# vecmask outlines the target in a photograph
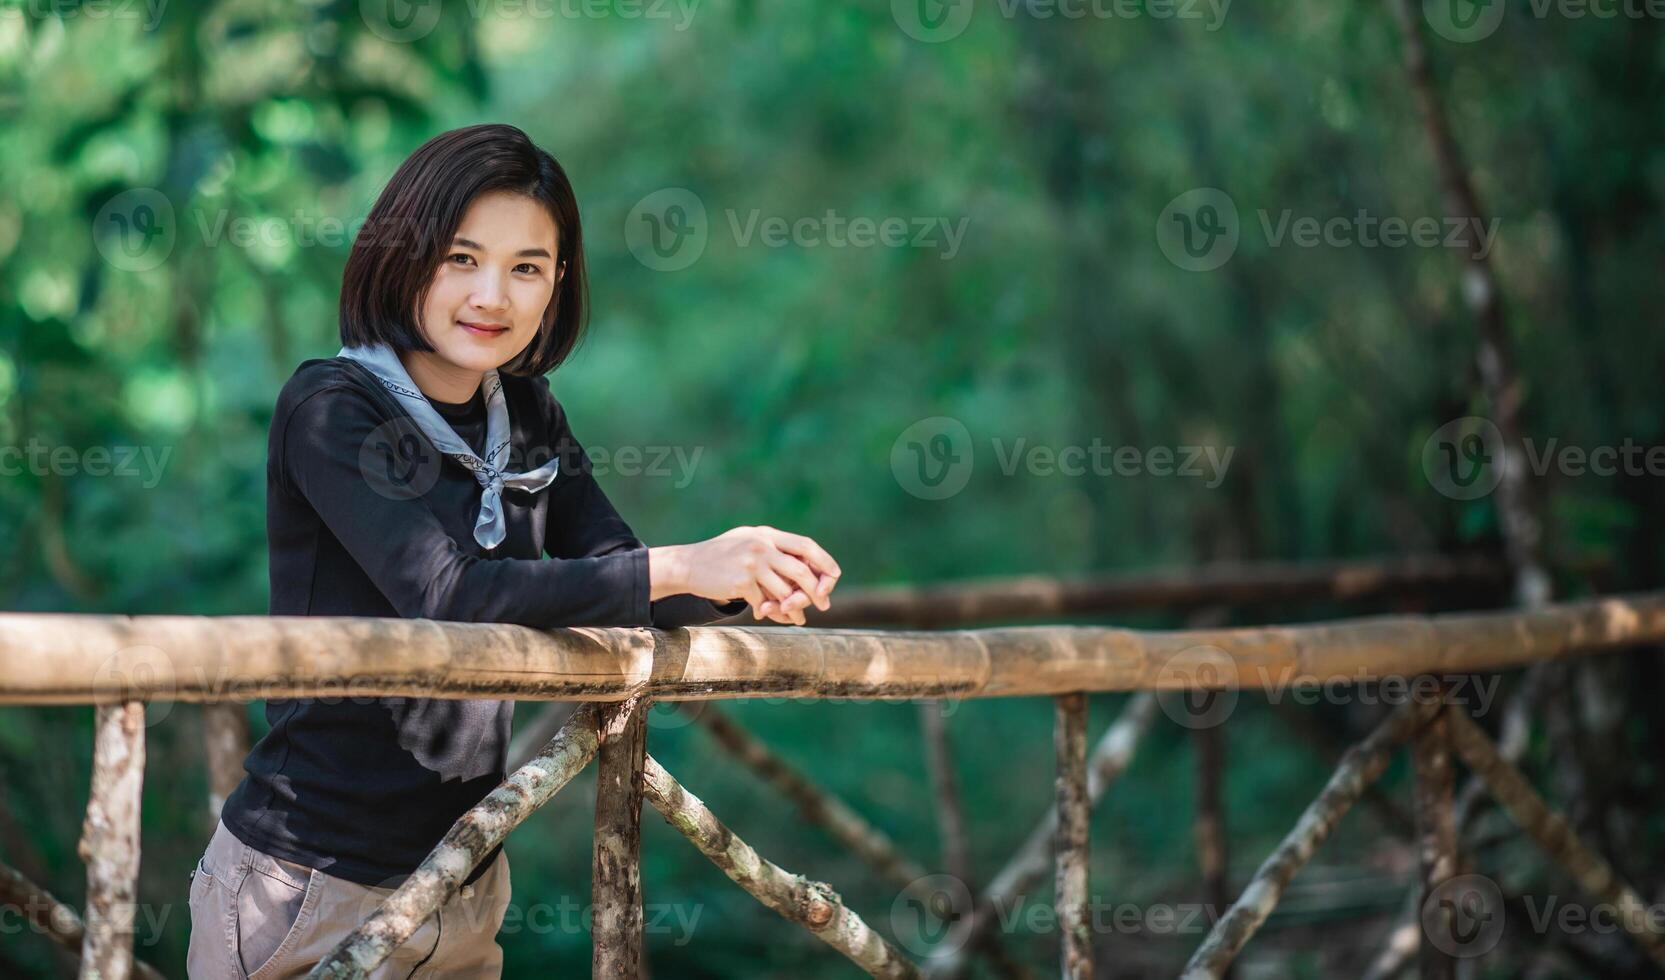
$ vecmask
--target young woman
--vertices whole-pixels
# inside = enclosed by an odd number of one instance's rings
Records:
[[[514,127],[484,124],[448,132],[425,143],[400,167],[371,210],[347,260],[340,305],[341,354],[302,363],[280,393],[269,433],[268,496],[271,614],[425,618],[531,626],[680,626],[711,622],[752,608],[754,618],[801,626],[808,603],[825,610],[840,569],[814,540],[768,527],[740,527],[693,545],[646,548],[610,505],[544,376],[572,352],[585,320],[586,283],[578,205],[561,165]],[[382,697],[272,699],[266,708],[271,730],[252,750],[191,881],[190,977],[260,980],[303,976],[424,859],[457,819],[505,778],[513,701]],[[496,977],[503,952],[495,940],[511,893],[507,859],[499,846],[468,875],[460,892],[377,970],[372,977]]]

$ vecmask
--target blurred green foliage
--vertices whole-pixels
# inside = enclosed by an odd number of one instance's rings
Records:
[[[551,382],[590,447],[673,446],[700,451],[693,477],[608,474],[602,482],[645,541],[695,540],[740,523],[768,523],[814,535],[840,559],[848,585],[1023,572],[1064,575],[1231,558],[1315,558],[1494,547],[1497,531],[1488,501],[1455,502],[1431,490],[1420,455],[1435,427],[1486,408],[1474,399],[1473,330],[1450,248],[1299,246],[1266,233],[1283,216],[1440,217],[1443,205],[1386,7],[1309,1],[1231,6],[1222,21],[1153,16],[1142,4],[1079,20],[987,0],[959,35],[933,44],[908,33],[904,3],[629,5],[175,2],[160,6],[4,2],[0,14],[0,446],[71,447],[80,468],[23,467],[0,478],[0,608],[222,614],[265,611],[264,448],[275,393],[299,361],[335,353],[337,292],[350,234],[403,156],[439,130],[485,120],[516,123],[564,162],[583,205],[594,308],[591,338]],[[1665,413],[1659,394],[1665,49],[1657,20],[1541,17],[1516,1],[1494,36],[1460,45],[1425,30],[1440,86],[1481,196],[1500,226],[1494,253],[1521,357],[1527,433],[1580,446],[1660,443]],[[743,703],[735,715],[929,862],[937,847],[913,706]],[[644,872],[647,900],[700,908],[692,939],[649,931],[658,976],[849,976],[849,965],[739,892],[650,814]],[[0,711],[6,856],[74,903],[85,888],[74,852],[90,752],[89,709]],[[1094,821],[1095,893],[1126,900],[1193,898],[1188,741],[1163,730]],[[1051,794],[1050,706],[1034,700],[956,705],[952,716],[980,874],[993,873]],[[738,831],[786,867],[831,882],[885,931],[894,894],[691,729],[660,723],[652,750]],[[153,706],[141,897],[172,915],[141,936],[140,955],[183,975],[185,875],[206,840],[196,708]],[[1626,588],[1660,585],[1660,477],[1549,474],[1534,485],[1551,503],[1550,549],[1558,563],[1598,557]],[[1256,706],[1243,706],[1227,745],[1279,745],[1231,767],[1227,801],[1239,881],[1323,780],[1323,763]],[[579,782],[512,839],[516,903],[588,903],[589,782]],[[1235,451],[1225,480],[1002,472],[995,445],[1215,446]],[[940,247],[773,247],[739,233],[752,219],[821,217],[965,221],[964,243],[948,258]],[[1182,270],[1157,247],[1157,217],[1175,196],[1202,186],[1224,190],[1242,218],[1238,251],[1213,272]],[[911,423],[940,415],[963,422],[977,454],[967,487],[947,500],[919,499],[892,473],[892,448]],[[638,201],[666,187],[692,190],[707,211],[705,252],[686,269],[659,272],[632,255],[625,222]],[[583,931],[505,933],[509,976],[583,974],[589,953]],[[94,475],[88,448],[133,446],[160,462],[156,479]],[[134,191],[151,205],[147,234],[173,236],[157,262],[119,250]],[[4,962],[45,975],[46,942],[7,941]],[[1197,937],[1135,937],[1175,966]],[[1333,846],[1342,855],[1366,849],[1377,829],[1359,817]],[[1051,937],[1011,941],[1034,964],[1051,964]],[[1094,736],[1122,698],[1094,699]]]

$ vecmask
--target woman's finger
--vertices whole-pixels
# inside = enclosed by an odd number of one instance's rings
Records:
[[[805,596],[813,601],[818,608],[826,609],[826,601],[819,591],[820,583],[815,573],[802,561],[785,552],[779,552],[771,559],[771,567],[784,578],[790,580]]]
[[[767,600],[763,605],[765,616],[772,621],[785,625],[798,625],[793,620],[791,614],[781,601]]]
[[[805,625],[805,619],[803,609],[808,604],[807,599],[802,597],[802,593],[795,591],[792,595],[778,603],[778,608],[784,624],[791,625]]]
[[[778,601],[783,600],[792,594],[794,587],[786,582],[771,566],[766,566],[755,572],[756,581],[767,597]]]
[[[773,611],[775,620],[785,625],[806,625],[801,611],[802,605],[807,605],[808,596],[774,571],[772,567],[766,567],[757,573],[757,580],[764,590],[774,601]],[[793,599],[796,594],[802,598]]]
[[[755,621],[762,619],[764,614],[763,609],[768,600],[761,588],[755,580],[747,581],[740,594],[747,602]]]
[[[804,560],[818,573],[831,576],[835,581],[842,575],[841,568],[828,552],[812,539],[806,536],[770,528],[774,533],[770,536],[778,548]]]

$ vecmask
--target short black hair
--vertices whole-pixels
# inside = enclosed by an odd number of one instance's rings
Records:
[[[384,343],[396,350],[433,351],[419,329],[428,288],[470,204],[481,194],[496,191],[516,192],[539,201],[548,209],[558,233],[557,259],[566,265],[533,342],[499,370],[512,375],[541,376],[562,363],[579,342],[588,314],[586,272],[577,199],[562,165],[518,128],[504,124],[481,124],[443,132],[424,143],[401,164],[371,209],[352,246],[344,269],[340,302],[340,335],[343,346],[354,347]]]

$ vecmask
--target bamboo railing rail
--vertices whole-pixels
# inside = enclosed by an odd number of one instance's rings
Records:
[[[96,703],[99,723],[82,856],[88,867],[88,925],[83,934],[82,976],[123,979],[135,970],[131,949],[145,701],[162,699],[215,702],[262,696],[491,696],[583,702],[542,750],[458,821],[425,861],[309,974],[315,977],[364,977],[451,897],[478,861],[594,758],[600,758],[596,813],[594,964],[598,977],[642,973],[639,819],[644,798],[740,886],[875,976],[921,976],[923,968],[843,903],[831,886],[790,874],[745,844],[649,755],[644,712],[653,698],[683,701],[789,695],[844,698],[1052,696],[1056,703],[1057,800],[1052,812],[949,935],[967,952],[990,894],[1044,874],[1050,850],[1060,906],[1060,975],[1090,977],[1094,952],[1088,905],[1088,814],[1126,764],[1155,711],[1155,692],[1403,679],[1417,695],[1344,756],[1327,786],[1197,949],[1183,975],[1219,978],[1271,913],[1284,889],[1404,743],[1414,747],[1417,828],[1424,894],[1440,886],[1459,864],[1452,821],[1452,754],[1465,762],[1533,839],[1589,893],[1630,913],[1643,909],[1637,893],[1551,809],[1476,723],[1442,696],[1441,675],[1497,669],[1665,640],[1665,593],[1648,593],[1504,612],[1379,617],[1299,626],[1154,631],[1062,626],[925,632],[719,627],[666,631],[634,629],[531,630],[499,625],[296,617],[143,617],[0,614],[0,704]],[[1089,756],[1086,743],[1087,691],[1141,690]],[[1665,966],[1665,939],[1648,916],[1635,913],[1620,923],[1644,952]],[[1429,949],[1424,935],[1423,976],[1449,976],[1450,957]],[[934,977],[964,966],[961,955],[927,963]],[[907,859],[893,848],[868,859],[905,869]],[[32,893],[7,870],[13,894]]]
[[[1379,617],[1296,626],[1166,631],[1069,626],[923,632],[715,626],[663,631],[635,628],[535,630],[507,625],[334,617],[227,617],[0,614],[0,704],[67,704],[159,699],[194,701],[311,696],[389,696],[617,701],[640,695],[662,700],[771,697],[895,699],[1004,697],[1102,691],[1215,689],[1354,682],[1433,673],[1497,670],[1569,654],[1586,654],[1665,639],[1665,592],[1566,603],[1523,611]]]

